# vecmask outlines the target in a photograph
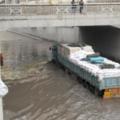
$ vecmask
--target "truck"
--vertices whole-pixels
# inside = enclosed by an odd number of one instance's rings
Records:
[[[92,46],[88,45],[70,44],[63,44],[57,43],[53,45],[51,49],[52,51],[52,60],[57,63],[61,65],[64,69],[76,75],[77,78],[80,79],[84,86],[88,88],[97,95],[102,97],[103,98],[109,98],[116,97],[120,97],[120,64],[109,59],[100,55],[100,53],[96,53],[93,49]]]

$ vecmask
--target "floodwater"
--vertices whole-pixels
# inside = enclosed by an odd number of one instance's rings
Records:
[[[40,61],[37,67],[37,73],[22,79],[11,81],[6,81],[9,88],[9,93],[4,99],[4,120],[120,120],[120,100],[118,97],[117,99],[103,100],[97,97],[90,92],[79,83],[76,79],[74,75],[69,75],[64,72],[60,67],[48,61],[48,59]],[[7,32],[1,34],[2,42],[2,50],[4,50],[6,55],[6,66],[10,66],[14,69],[19,68],[18,66],[22,65],[36,61],[41,58],[45,55],[49,55],[48,48],[51,44],[51,43],[40,40],[41,41],[31,39],[24,36],[25,37],[12,33]],[[33,49],[35,53],[33,55]],[[19,52],[16,51],[19,50]],[[13,53],[11,53],[14,52],[14,56]]]

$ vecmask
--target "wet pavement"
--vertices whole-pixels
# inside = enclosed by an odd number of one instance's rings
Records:
[[[0,41],[2,52],[4,55],[4,69],[2,71],[2,77],[6,80],[10,80],[24,78],[28,76],[29,73],[29,75],[33,74],[31,72],[36,70],[33,70],[33,66],[37,66],[38,63],[45,59],[49,57],[50,59],[50,54],[49,47],[51,46],[51,42],[44,42],[43,40],[39,39],[32,39],[30,35],[30,37],[23,35],[21,35],[9,32],[1,32],[0,35]],[[26,74],[27,71],[27,76]]]
[[[42,60],[41,58],[45,55],[49,55],[48,50],[48,45],[50,45],[50,43],[41,41],[35,41],[29,38],[29,43],[28,42],[28,38],[17,35],[8,32],[6,33],[2,33],[1,38],[6,38],[6,40],[2,41],[2,50],[4,50],[7,57],[6,56],[6,65],[4,70],[8,69],[11,65],[13,71],[15,70],[14,69],[19,71],[22,69],[18,68],[26,65],[25,59],[26,60],[27,58],[27,63],[29,64],[34,62],[36,65],[37,59],[41,59],[41,61],[37,64],[37,68],[35,64],[35,66],[30,77],[29,75],[24,78],[20,78],[16,80],[7,80],[6,82],[9,88],[9,92],[8,94],[4,99],[4,120],[120,120],[120,100],[118,97],[117,99],[103,100],[99,98],[94,95],[81,85],[74,75],[69,75],[64,72],[60,67],[50,62],[46,59]],[[15,57],[16,54],[17,55],[21,54],[21,52],[18,54],[18,52],[14,51],[14,48],[15,46],[21,51],[21,47],[20,49],[19,47],[18,37],[27,42],[25,42],[21,43],[21,46],[27,46],[30,44],[33,45],[28,50],[30,53],[26,52],[26,47],[22,48],[23,51],[21,56],[25,56],[28,55],[24,60],[20,59],[20,60]],[[31,51],[32,53],[33,50],[33,46],[37,46],[36,45],[40,46],[39,49],[38,53],[36,57],[32,55],[32,59],[28,59],[31,58]],[[12,44],[12,40],[10,43],[10,38],[15,38],[16,44],[9,49],[10,44]],[[15,67],[14,68],[12,63],[13,61],[16,61]],[[15,55],[11,55],[12,50],[15,52]],[[34,47],[34,50],[38,48]],[[14,57],[9,57],[9,56],[13,56]],[[12,61],[12,62],[7,62],[8,61]],[[28,68],[32,67],[34,66],[31,66]],[[8,36],[7,38],[6,35]],[[8,53],[9,50],[9,55]]]

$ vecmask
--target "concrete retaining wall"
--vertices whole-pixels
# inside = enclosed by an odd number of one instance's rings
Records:
[[[20,31],[24,32],[29,33],[33,35],[37,36],[41,38],[53,41],[62,42],[72,43],[75,42],[75,43],[79,41],[80,41],[80,37],[79,33],[80,35],[79,31],[79,27],[53,27],[55,28],[51,27],[45,27],[43,28],[27,28],[23,30],[23,29]]]
[[[58,27],[54,28],[50,27],[38,28],[30,28],[22,30],[23,31],[40,37],[43,38],[54,41],[63,42],[71,43],[84,42],[93,46],[95,50],[99,52],[103,55],[107,57],[109,57],[115,59],[116,61],[120,61],[120,52],[119,54],[120,48],[120,29],[110,26],[94,26],[90,27]]]

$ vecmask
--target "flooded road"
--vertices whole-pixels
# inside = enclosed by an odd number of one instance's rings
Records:
[[[7,80],[6,82],[9,88],[9,93],[4,99],[4,120],[120,120],[120,99],[103,100],[97,97],[90,92],[79,83],[73,75],[71,76],[67,74],[58,66],[50,62],[45,57],[43,61],[42,59],[37,66],[36,73],[31,76],[17,80]],[[20,67],[32,62],[39,61],[36,59],[41,59],[45,55],[50,55],[47,48],[52,44],[48,42],[43,42],[42,40],[38,41],[33,40],[29,38],[23,37],[22,36],[7,32],[8,33],[2,33],[1,38],[6,38],[2,40],[2,49],[5,53],[6,59],[5,63],[6,63],[5,69],[10,67],[12,67],[11,71],[17,70],[21,71]],[[20,59],[15,57],[17,55],[18,57],[21,53],[24,59]],[[21,41],[25,40],[27,42],[19,42],[18,38],[22,39]],[[35,50],[35,56],[31,54]],[[13,65],[13,61],[17,61]],[[19,55],[17,50],[20,50]],[[12,42],[13,37],[15,41]],[[10,43],[14,46],[11,47]],[[21,50],[20,45],[22,48],[22,54]],[[13,56],[12,52],[14,52],[14,56]],[[25,46],[24,48],[23,50],[23,46]],[[28,50],[28,46],[30,46],[29,48]],[[36,48],[38,51],[37,53]]]
[[[2,52],[4,55],[4,68],[2,72],[3,78],[6,79],[10,80],[14,78],[14,79],[18,79],[26,77],[34,70],[28,68],[32,68],[33,66],[37,66],[37,62],[38,63],[42,60],[40,59],[45,59],[49,57],[50,59],[50,54],[49,47],[50,47],[52,43],[50,42],[45,42],[42,40],[38,38],[32,39],[31,36],[27,36],[20,34],[18,34],[10,32],[1,32],[0,35],[0,43],[2,51]],[[27,75],[26,76],[26,72],[28,72]],[[27,69],[30,70],[28,71],[27,70]]]

